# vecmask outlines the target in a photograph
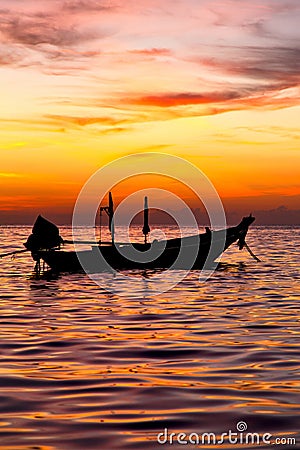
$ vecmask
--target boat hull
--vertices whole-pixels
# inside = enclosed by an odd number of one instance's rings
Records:
[[[206,233],[193,236],[163,241],[155,241],[151,244],[120,244],[93,246],[90,250],[74,251],[52,250],[39,251],[35,256],[35,259],[42,259],[54,272],[73,272],[84,271],[90,273],[95,273],[109,271],[134,269],[201,269],[204,265],[209,266],[217,258],[232,244],[238,240],[244,240],[248,230],[249,223],[245,223],[243,227],[243,220],[240,225],[225,230],[215,231],[212,239],[212,233],[208,229]],[[255,219],[251,218],[251,222]]]

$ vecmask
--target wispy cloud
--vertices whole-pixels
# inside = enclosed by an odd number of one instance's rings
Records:
[[[78,117],[74,116],[52,115],[46,115],[45,118],[57,126],[61,126],[63,131],[67,128],[79,128],[89,126],[97,126],[97,133],[102,134],[116,134],[129,131],[133,128],[129,126],[121,126],[119,125],[131,122],[127,119],[119,119],[107,116],[108,117]]]
[[[115,10],[116,7],[111,0],[100,0],[102,1],[94,0],[68,0],[63,2],[62,3],[62,10],[73,13],[80,13],[99,12]]]
[[[135,54],[135,55],[154,56],[168,56],[172,54],[172,52],[170,49],[166,48],[145,48],[141,49],[136,49],[128,50],[128,53]]]
[[[9,4],[0,0],[6,6],[1,10],[0,31],[3,40],[0,49],[0,65],[21,69],[30,67],[53,78],[82,76],[81,86],[91,93],[85,100],[95,107],[120,107],[129,121],[165,120],[184,116],[209,115],[247,108],[283,108],[297,103],[300,67],[300,54],[298,34],[295,17],[300,13],[299,1],[285,0],[281,2],[254,0],[250,3],[231,0],[204,1],[200,4],[194,0],[188,0],[189,9],[183,0],[174,3],[167,0],[163,5],[157,0],[144,0],[139,4],[130,0],[126,4],[113,0],[71,0],[49,2],[42,0],[38,3],[12,0]],[[78,118],[66,115],[64,119],[54,118],[77,127],[111,120],[100,116],[86,118],[84,114]],[[144,118],[132,117],[143,108]],[[123,121],[113,120],[111,125],[116,126]]]
[[[98,124],[99,125],[115,125],[123,123],[128,120],[122,119],[116,119],[112,117],[83,117],[74,116],[56,115],[51,115],[49,114],[44,117],[53,121],[58,124],[69,124],[78,126],[83,127],[85,126]]]
[[[279,109],[297,105],[300,94],[300,89],[295,90],[291,88],[284,89],[264,88],[259,87],[257,94],[254,89],[239,89],[221,93],[222,92],[198,93],[192,92],[170,93],[172,92],[160,93],[145,96],[133,93],[132,97],[123,98],[121,101],[137,108],[142,108],[150,113],[158,120],[165,120],[183,117],[206,116],[220,114],[225,112],[250,109]]]
[[[11,172],[0,172],[0,178],[20,178],[24,177],[24,174],[15,173]]]
[[[200,105],[212,103],[216,103],[234,99],[238,97],[238,94],[234,92],[214,93],[205,93],[184,92],[180,93],[161,93],[154,95],[149,95],[128,99],[128,102],[139,105],[151,106],[164,107],[168,107],[188,105]]]
[[[294,47],[276,47],[246,46],[233,48],[229,48],[232,55],[236,54],[236,59],[225,59],[220,56],[215,57],[195,58],[195,61],[202,65],[212,68],[222,73],[226,73],[235,76],[244,76],[252,80],[261,80],[270,83],[274,86],[275,83],[290,85],[299,84],[300,56],[300,49],[296,42]]]
[[[93,43],[102,39],[113,32],[91,23],[88,17],[84,19],[73,13],[75,9],[79,11],[90,2],[82,2],[51,3],[42,1],[33,8],[25,8],[25,2],[16,3],[12,2],[10,8],[2,9],[0,16],[0,35],[2,43],[0,49],[0,65],[4,65],[23,68],[28,67],[36,67],[43,71],[51,70],[55,68],[59,70],[68,69],[67,65],[75,70],[85,70],[85,65],[78,66],[78,62],[98,56],[100,52],[98,43],[93,47]],[[91,2],[90,7],[94,10],[102,11],[98,2]],[[87,9],[86,14],[91,10]],[[45,8],[41,9],[42,4]],[[25,10],[21,11],[23,6]]]
[[[73,24],[65,25],[57,22],[57,16],[51,13],[45,14],[35,14],[22,16],[11,13],[6,13],[1,21],[1,33],[4,39],[12,43],[22,44],[26,46],[35,46],[41,44],[49,44],[55,46],[59,46],[66,47],[73,46],[86,40],[92,39],[96,37],[91,31],[84,30],[80,30]]]

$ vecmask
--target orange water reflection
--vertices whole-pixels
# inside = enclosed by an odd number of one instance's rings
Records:
[[[281,436],[292,436],[298,433],[299,387],[299,321],[297,283],[299,278],[296,245],[289,253],[283,243],[289,232],[294,238],[299,235],[299,230],[276,229],[277,240],[271,228],[251,230],[249,242],[256,253],[264,256],[261,266],[233,248],[224,257],[227,263],[204,285],[199,285],[197,273],[193,272],[174,290],[151,299],[124,298],[108,295],[84,275],[64,276],[48,280],[32,280],[27,276],[33,264],[22,255],[12,271],[7,260],[1,268],[1,326],[0,331],[2,363],[0,369],[1,399],[0,450],[117,449],[144,449],[160,448],[156,441],[157,434],[166,426],[173,432],[215,432],[218,436],[241,420],[247,422],[249,430],[259,433],[269,432]],[[11,240],[11,230],[2,231],[3,239]],[[227,443],[214,448],[238,448]]]

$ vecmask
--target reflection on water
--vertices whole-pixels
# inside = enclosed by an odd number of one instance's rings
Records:
[[[237,422],[243,420],[248,424],[248,431],[298,437],[298,445],[291,448],[300,448],[299,433],[299,297],[298,289],[299,228],[253,228],[247,241],[264,262],[256,264],[245,251],[240,252],[234,247],[226,252],[218,269],[207,283],[199,283],[199,273],[195,271],[171,291],[152,298],[138,294],[132,298],[119,298],[100,288],[84,274],[63,275],[37,280],[31,278],[33,263],[26,254],[14,259],[0,260],[1,357],[0,378],[1,393],[0,450],[40,449],[44,450],[123,449],[154,449],[164,447],[156,442],[157,434],[167,427],[172,432],[213,432],[219,435],[230,429],[235,430]],[[1,239],[4,251],[12,250],[11,242],[21,242],[30,229],[0,227]],[[134,275],[146,280],[154,274],[148,271]],[[240,448],[228,443],[213,448]],[[173,444],[171,448],[180,449],[183,445]],[[212,448],[208,445],[185,448]],[[66,237],[71,230],[65,229],[62,234]],[[260,449],[271,448],[261,443]],[[249,444],[247,448],[259,448]]]

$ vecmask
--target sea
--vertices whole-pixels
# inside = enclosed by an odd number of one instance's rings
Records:
[[[240,252],[235,244],[225,252],[216,270],[204,282],[199,271],[190,271],[170,288],[153,296],[142,287],[158,274],[153,271],[133,271],[123,276],[121,296],[113,290],[109,279],[92,280],[86,273],[34,276],[34,263],[28,253],[0,259],[0,450],[144,450],[193,448],[210,449],[300,449],[300,426],[299,413],[300,393],[299,308],[300,304],[299,273],[300,227],[260,227],[250,226],[247,239],[248,245],[261,261],[255,261],[245,249]],[[32,227],[2,226],[0,230],[1,254],[21,248]],[[126,295],[126,276],[139,281],[134,296],[130,288]],[[72,236],[70,227],[61,227],[61,234],[65,239]],[[165,226],[166,237],[176,237],[177,230]],[[172,281],[177,274],[161,272],[165,280]],[[133,237],[141,238],[140,228],[133,228]]]

